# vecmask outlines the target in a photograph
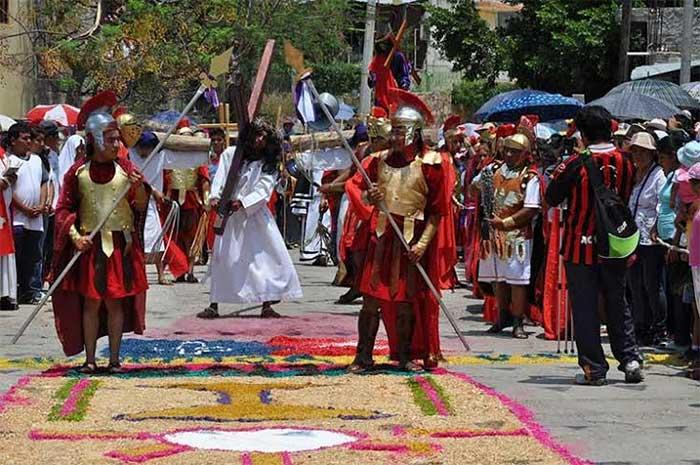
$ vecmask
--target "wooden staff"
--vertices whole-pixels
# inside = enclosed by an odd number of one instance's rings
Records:
[[[12,345],[16,343],[36,316],[59,286],[82,254],[81,250],[76,252],[63,270],[55,280],[46,294],[22,325],[11,341]],[[197,101],[203,94],[207,88],[201,84],[195,94],[172,125],[146,159],[143,166],[143,171],[149,164],[153,158],[163,147],[168,138],[173,134],[177,127],[178,122],[182,120],[189,112]],[[88,237],[91,242],[105,225],[110,216],[131,189],[130,185],[119,193],[110,209],[104,215]]]
[[[466,351],[470,351],[470,346],[460,331],[456,320],[444,303],[441,296],[420,263],[413,264],[419,272],[431,292],[438,302],[443,312],[452,326],[456,334]],[[369,187],[374,184],[352,149],[328,109],[325,105],[319,105],[327,119],[331,122],[331,126],[341,139],[343,146],[351,156],[353,161],[362,177]],[[405,239],[402,231],[389,211],[384,201],[377,205],[385,215],[405,250],[410,252],[411,248]],[[309,75],[305,79],[311,92],[316,100],[320,102],[320,97],[310,77]]]

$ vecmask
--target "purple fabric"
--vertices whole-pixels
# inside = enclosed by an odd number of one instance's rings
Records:
[[[391,64],[391,71],[399,87],[404,90],[410,90],[411,82],[410,78],[412,67],[410,62],[402,51],[397,51],[394,55]]]
[[[205,90],[204,95],[205,100],[215,108],[218,108],[220,104],[217,92],[215,88],[209,88]]]

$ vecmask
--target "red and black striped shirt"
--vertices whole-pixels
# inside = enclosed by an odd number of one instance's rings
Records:
[[[593,193],[586,170],[580,155],[574,155],[559,165],[554,172],[545,195],[548,205],[557,206],[567,200],[561,253],[565,260],[572,263],[589,265],[597,263],[595,210]],[[598,144],[587,147],[600,170],[603,180],[607,187],[616,192],[627,204],[632,191],[634,170],[631,162],[627,159],[611,144]]]

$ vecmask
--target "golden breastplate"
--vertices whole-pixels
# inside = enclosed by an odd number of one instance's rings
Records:
[[[427,200],[428,187],[421,168],[422,162],[418,157],[410,164],[401,168],[391,167],[382,160],[379,164],[378,177],[378,187],[385,192],[385,201],[389,211],[397,215],[422,220]]]
[[[197,177],[197,173],[196,169],[192,168],[190,169],[173,169],[171,173],[171,187],[174,191],[175,189],[179,190],[188,191],[195,190],[196,186]]]
[[[80,217],[80,234],[87,235],[96,229],[104,214],[109,211],[120,193],[130,186],[128,174],[115,162],[115,173],[111,181],[102,185],[92,181],[89,173],[90,161],[77,170],[80,199],[79,213]],[[111,213],[101,231],[103,252],[109,257],[113,250],[112,231],[122,231],[128,238],[133,228],[134,218],[132,210],[126,198],[122,198],[116,209]]]
[[[385,203],[389,212],[395,215],[404,217],[404,225],[403,229],[405,241],[410,242],[414,237],[414,230],[415,220],[424,220],[424,212],[427,202],[428,186],[422,171],[423,159],[417,158],[407,166],[400,168],[391,167],[384,161],[389,151],[379,155],[377,186],[385,193]],[[380,213],[376,231],[378,237],[385,233],[387,219],[384,213]]]

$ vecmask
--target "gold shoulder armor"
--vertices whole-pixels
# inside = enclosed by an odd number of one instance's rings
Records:
[[[372,152],[370,155],[371,157],[381,159],[385,159],[389,154],[389,150],[381,150],[383,151],[376,152]]]
[[[435,151],[429,151],[424,154],[422,158],[422,162],[425,164],[433,165],[437,165],[441,164],[442,160],[442,157],[440,153]]]

